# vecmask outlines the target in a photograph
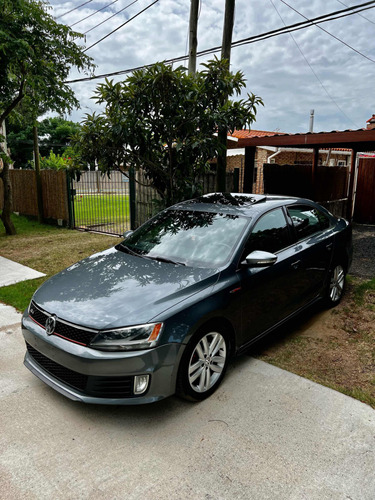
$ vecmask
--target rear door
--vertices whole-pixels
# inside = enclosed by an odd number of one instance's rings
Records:
[[[324,286],[334,250],[334,235],[333,226],[329,218],[321,211],[317,208],[311,205],[293,205],[286,208],[294,231],[294,237],[296,241],[294,247],[296,255],[298,254],[296,273],[301,284],[301,305],[305,305],[321,294]]]

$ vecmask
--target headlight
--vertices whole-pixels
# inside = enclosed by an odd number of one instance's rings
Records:
[[[101,350],[113,351],[145,349],[155,346],[163,327],[163,323],[159,323],[155,324],[150,324],[140,325],[124,328],[105,331],[98,333],[91,343],[90,347]]]

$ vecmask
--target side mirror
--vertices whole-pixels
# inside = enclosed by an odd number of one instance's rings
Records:
[[[128,230],[124,232],[123,235],[123,236],[125,239],[129,236],[135,231],[132,230]]]
[[[276,263],[277,259],[276,255],[268,252],[262,251],[252,251],[246,258],[243,264],[249,267],[265,267],[270,266]]]

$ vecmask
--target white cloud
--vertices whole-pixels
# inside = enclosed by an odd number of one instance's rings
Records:
[[[288,132],[302,132],[308,129],[310,109],[315,109],[315,131],[362,127],[375,110],[375,99],[373,87],[375,65],[317,28],[311,27],[293,34],[300,48],[331,97],[329,97],[311,70],[289,34],[232,49],[231,63],[233,71],[242,70],[247,81],[247,90],[262,96],[266,106],[259,109],[257,121],[252,128],[264,130],[278,129]],[[88,51],[97,65],[96,74],[113,72],[186,54],[190,5],[189,0],[160,0],[159,2],[102,42]],[[233,41],[281,27],[282,23],[270,0],[237,0]],[[370,41],[374,39],[375,25],[356,15],[320,25],[359,51],[375,60],[374,46]],[[198,51],[221,44],[224,15],[224,0],[202,0],[198,28]],[[135,4],[88,33],[86,43],[88,47],[146,7],[153,0],[138,0]],[[287,0],[289,4],[309,18],[345,8],[338,0]],[[74,88],[83,108],[73,113],[73,119],[80,120],[84,112],[97,109],[95,102],[90,98],[99,80],[95,82],[74,84]],[[75,30],[85,32],[129,4],[133,0],[119,0],[111,6],[76,25]],[[63,17],[59,20],[70,25],[108,4],[112,0],[95,0]],[[290,25],[304,19],[279,0],[273,1],[285,23]],[[85,0],[72,0],[63,3],[52,0],[56,17],[81,4]],[[366,11],[362,14],[375,22],[375,9]],[[76,71],[72,71],[72,78],[81,76]],[[332,99],[343,109],[345,115],[337,108]],[[208,60],[202,57],[199,62]]]

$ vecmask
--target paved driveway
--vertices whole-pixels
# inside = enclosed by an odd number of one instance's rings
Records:
[[[198,405],[171,398],[150,406],[130,407],[88,406],[68,400],[42,383],[22,366],[24,347],[19,324],[5,325],[19,320],[19,316],[1,309],[0,336],[0,496],[2,500],[15,499],[190,499],[330,499],[374,500],[375,496],[375,412],[369,407],[353,399],[245,355],[232,363],[223,386],[208,400]]]

